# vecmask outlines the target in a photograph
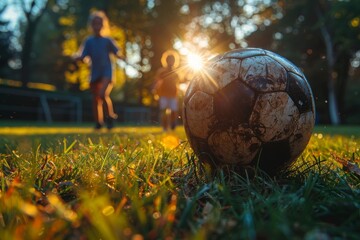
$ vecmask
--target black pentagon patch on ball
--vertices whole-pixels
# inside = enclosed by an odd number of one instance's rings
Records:
[[[279,169],[285,166],[287,162],[291,161],[290,145],[288,139],[283,140],[279,141],[265,143],[263,144],[262,149],[259,153],[260,155],[254,158],[259,161],[254,161],[254,164],[258,164],[259,168],[267,172],[268,174],[272,175],[276,173]]]
[[[299,110],[300,114],[303,113],[310,111],[312,108],[312,101],[311,99],[312,95],[305,79],[296,74],[289,72],[288,75],[288,89],[287,91],[291,99],[292,99]]]
[[[235,80],[214,94],[213,98],[214,100],[214,112],[217,119],[223,124],[227,124],[236,126],[242,123],[247,123],[252,111],[254,105],[255,99],[255,95],[254,91],[241,82],[237,80]]]

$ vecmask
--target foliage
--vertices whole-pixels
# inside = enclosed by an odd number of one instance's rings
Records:
[[[360,103],[352,97],[351,102],[346,99],[351,61],[359,48],[359,5],[356,0],[341,1],[337,0],[324,1],[296,0],[237,1],[223,0],[179,0],[175,1],[153,0],[124,0],[120,1],[70,0],[66,1],[42,0],[14,2],[27,18],[20,29],[23,42],[23,79],[50,83],[68,90],[84,90],[88,88],[88,64],[74,65],[70,57],[75,54],[84,38],[89,34],[87,21],[91,11],[98,9],[106,12],[111,22],[113,36],[126,55],[135,57],[128,59],[140,73],[133,79],[129,78],[122,67],[118,67],[115,74],[117,81],[114,91],[119,99],[123,101],[153,104],[151,90],[155,71],[160,65],[160,59],[163,52],[169,49],[175,48],[175,43],[181,43],[177,50],[187,46],[189,52],[207,53],[211,55],[241,47],[257,47],[269,49],[287,58],[303,69],[314,90],[319,119],[323,123],[330,123],[329,105],[333,102],[329,98],[330,93],[335,93],[339,110],[340,116],[345,124],[352,110]],[[331,42],[325,41],[322,30],[328,30]],[[329,90],[330,79],[336,83]],[[9,48],[3,47],[1,52]],[[10,32],[0,32],[6,35]],[[5,45],[10,43],[4,40]]]
[[[32,70],[31,61],[33,57],[32,55],[34,38],[36,35],[36,30],[40,21],[44,15],[50,3],[50,0],[40,1],[34,0],[30,1],[26,1],[22,0],[19,4],[22,12],[25,17],[25,20],[23,24],[24,31],[22,39],[21,61],[20,78],[23,87],[27,87],[27,84],[30,82]]]
[[[359,6],[357,1],[340,1],[336,0],[330,1],[324,1],[318,0],[314,1],[302,0],[300,1],[286,1],[283,5],[283,15],[282,19],[275,21],[268,27],[255,32],[247,38],[250,46],[256,46],[260,45],[266,48],[271,49],[289,59],[303,69],[313,89],[319,114],[319,120],[323,123],[328,123],[332,120],[328,109],[330,104],[330,92],[333,92],[337,99],[336,103],[342,122],[346,122],[346,116],[350,115],[346,109],[358,103],[346,102],[347,87],[349,78],[349,71],[351,67],[351,61],[359,49]],[[328,39],[325,39],[321,31],[327,29],[329,34]],[[331,84],[332,80],[335,83],[333,88]]]
[[[89,62],[85,63],[75,63],[71,61],[72,57],[78,54],[82,43],[90,34],[92,34],[88,23],[89,15],[93,10],[105,10],[105,3],[97,1],[68,1],[63,7],[62,14],[58,13],[58,23],[64,29],[61,32],[64,38],[61,44],[62,54],[68,58],[68,60],[64,70],[64,79],[69,86],[64,87],[68,89],[86,90],[89,86]],[[123,54],[126,54],[124,52],[126,41],[125,31],[121,26],[113,24],[111,17],[110,20],[110,35],[122,50]],[[115,65],[114,72],[115,88],[121,88],[124,84],[126,78],[124,70]],[[115,59],[111,60],[115,62]]]
[[[7,66],[8,66],[8,61],[15,56],[15,51],[13,47],[11,46],[11,42],[14,36],[13,37],[13,33],[9,28],[9,21],[6,21],[2,19],[1,18],[5,11],[7,6],[5,5],[0,5],[0,69],[2,69]]]
[[[133,127],[117,128],[112,132],[93,132],[88,128],[54,128],[54,134],[37,135],[41,131],[50,133],[49,128],[41,127],[34,132],[19,132],[23,128],[14,128],[11,135],[2,135],[2,145],[7,147],[0,156],[1,173],[0,204],[0,238],[5,239],[63,239],[163,239],[167,238],[186,239],[256,239],[260,238],[273,239],[329,239],[333,238],[356,239],[360,228],[360,189],[358,172],[345,168],[344,162],[359,165],[359,129],[354,128],[350,136],[325,133],[322,128],[317,128],[307,148],[294,166],[272,178],[259,171],[249,171],[245,174],[237,173],[228,168],[210,173],[204,165],[199,164],[185,140],[185,132],[180,128],[174,133],[162,133],[160,128]]]

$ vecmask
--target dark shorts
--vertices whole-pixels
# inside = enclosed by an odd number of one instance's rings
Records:
[[[109,86],[112,86],[112,82],[106,78],[99,78],[95,81],[90,82],[90,87],[92,94],[94,94],[96,96],[106,96],[106,93],[109,91],[106,91]]]

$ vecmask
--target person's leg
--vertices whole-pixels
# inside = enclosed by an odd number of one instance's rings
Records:
[[[161,114],[162,126],[164,131],[167,131],[169,127],[169,118],[167,109],[163,109],[162,111],[161,109]]]
[[[173,98],[169,99],[170,103],[169,101],[169,106],[171,110],[170,118],[171,122],[170,125],[171,123],[171,129],[173,130],[175,129],[177,125],[178,111],[178,102],[177,98]]]
[[[114,111],[113,105],[112,101],[110,97],[110,94],[113,88],[113,82],[108,79],[105,78],[101,81],[103,81],[103,85],[101,91],[101,95],[106,104],[106,116],[108,116],[112,118],[117,118],[117,114]]]
[[[105,103],[105,111],[103,111],[102,115],[106,117],[106,120],[107,126],[109,129],[113,128],[114,120],[117,119],[118,116],[117,115],[114,111],[112,100],[111,101],[110,94],[112,90],[113,86],[113,85],[112,81],[106,78],[104,78],[102,79],[102,83],[103,83],[100,91],[100,95],[102,99]]]
[[[176,128],[177,124],[177,118],[178,116],[177,111],[173,111],[172,109],[171,114],[171,129],[174,130]]]
[[[101,83],[101,81],[98,81],[90,83],[90,87],[93,97],[93,107],[92,105],[94,118],[96,124],[95,128],[99,129],[104,123],[103,114],[103,101],[100,95]]]
[[[167,112],[168,104],[168,99],[165,97],[160,97],[159,102],[159,119],[163,128],[164,131],[167,131],[169,123],[168,120]]]

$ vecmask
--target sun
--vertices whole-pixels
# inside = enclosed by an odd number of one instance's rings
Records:
[[[199,55],[194,53],[189,53],[187,56],[187,63],[189,67],[195,71],[199,71],[203,68],[204,62],[203,58]]]

